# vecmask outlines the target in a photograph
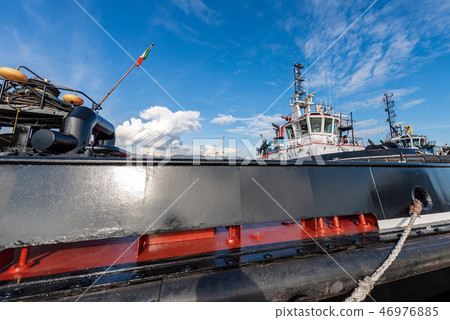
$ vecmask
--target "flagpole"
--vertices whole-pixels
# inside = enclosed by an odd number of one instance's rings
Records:
[[[106,95],[103,99],[98,105],[98,106],[102,106],[101,105],[106,99],[113,91],[122,81],[130,72],[136,65],[138,61],[137,59],[132,66],[130,68],[122,77],[114,86]],[[151,44],[147,50],[145,51],[150,50],[150,48],[154,45],[152,42]]]

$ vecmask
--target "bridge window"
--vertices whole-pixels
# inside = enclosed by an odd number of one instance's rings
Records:
[[[411,142],[410,138],[406,138],[408,139],[402,139],[401,142],[401,146],[405,148],[410,148],[411,146]]]
[[[317,132],[321,132],[322,122],[322,118],[320,117],[312,117],[310,118],[311,124],[311,132],[313,133]]]
[[[328,118],[325,118],[324,132],[327,133],[332,133],[332,122],[333,120],[334,119],[326,117]]]
[[[288,125],[290,126],[286,126],[285,128],[288,140],[289,139],[293,139],[294,137],[294,135],[292,125]]]
[[[422,148],[426,145],[426,141],[425,138],[420,138],[420,148]]]
[[[333,127],[334,125],[334,129],[333,133],[335,134],[338,134],[339,120],[335,119],[333,120],[334,124]]]
[[[298,137],[300,136],[300,126],[298,122],[296,122],[294,127],[295,129],[295,136]]]
[[[307,134],[308,132],[308,128],[306,119],[304,119],[300,121],[300,124],[301,134]]]
[[[414,138],[413,141],[413,146],[415,147],[419,147],[419,138]]]

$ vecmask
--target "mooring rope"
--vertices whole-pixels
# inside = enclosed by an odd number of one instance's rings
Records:
[[[364,300],[374,287],[375,283],[379,280],[384,273],[395,260],[400,252],[414,224],[417,217],[419,217],[422,210],[422,203],[418,200],[414,198],[414,203],[410,206],[409,213],[411,216],[410,220],[407,226],[398,242],[388,257],[380,267],[374,272],[372,276],[367,276],[362,280],[358,281],[358,287],[356,287],[351,296],[346,299],[345,298],[345,302],[359,302]]]

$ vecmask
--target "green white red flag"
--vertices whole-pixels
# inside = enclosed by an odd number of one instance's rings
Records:
[[[150,51],[151,45],[139,58],[137,61],[137,67],[138,67],[142,64],[143,60],[146,60],[148,55]]]

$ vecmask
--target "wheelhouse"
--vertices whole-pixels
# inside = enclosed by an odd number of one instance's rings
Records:
[[[427,138],[423,136],[411,136],[407,135],[409,136],[403,136],[398,139],[398,141],[393,140],[393,142],[397,142],[402,148],[418,148],[420,149],[424,148],[427,144]]]
[[[339,118],[329,114],[322,114],[314,113],[303,118],[296,122],[290,123],[285,125],[284,128],[283,136],[288,139],[292,139],[299,138],[306,135],[313,134],[320,134],[339,135],[338,129],[340,124]]]

